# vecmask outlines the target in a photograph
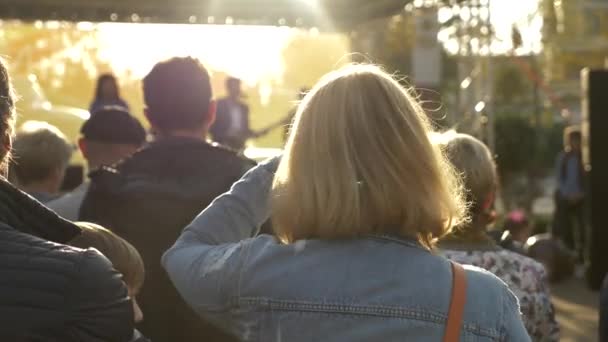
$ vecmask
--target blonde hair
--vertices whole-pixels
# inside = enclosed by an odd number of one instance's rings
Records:
[[[427,117],[415,98],[394,79],[378,67],[370,65],[350,65],[327,75],[305,96],[297,111],[292,132],[287,142],[284,154],[275,176],[272,191],[273,220],[275,232],[282,241],[288,243],[303,239],[328,239],[347,238],[373,234],[387,234],[415,237],[427,248],[432,248],[435,239],[442,236],[463,219],[464,205],[459,184],[451,168],[438,150],[432,146],[428,137],[431,127]]]
[[[74,147],[60,130],[56,127],[45,122],[37,121],[27,121],[18,129],[13,146],[13,168],[18,182],[22,185],[27,185],[34,182],[46,180],[56,169],[63,169],[67,167],[74,149]]]
[[[497,188],[497,174],[494,160],[490,151],[483,142],[470,135],[449,132],[439,137],[437,142],[444,152],[450,162],[460,174],[465,190],[471,216],[475,214],[480,214],[484,210],[483,206],[491,200],[490,196],[494,194]]]
[[[95,248],[109,260],[113,265],[115,269],[123,275],[123,279],[129,288],[137,292],[143,285],[145,276],[144,263],[137,249],[125,240],[104,227],[92,223],[82,222],[75,223],[81,228],[81,234],[72,240],[68,245],[81,248]]]

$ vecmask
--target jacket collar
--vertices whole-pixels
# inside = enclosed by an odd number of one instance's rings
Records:
[[[41,204],[30,196],[19,190],[2,177],[0,177],[0,222],[16,230],[48,240],[58,243],[66,243],[80,234],[81,230],[73,223],[62,218],[52,211]]]
[[[413,247],[422,249],[426,250],[418,241],[418,240],[412,237],[406,237],[400,236],[393,234],[371,234],[370,238],[392,242],[398,243],[409,247]]]

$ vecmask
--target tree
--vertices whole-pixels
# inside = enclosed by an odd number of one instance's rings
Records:
[[[283,76],[283,86],[294,90],[294,95],[296,90],[302,87],[309,87],[313,85],[325,74],[349,62],[350,58],[349,54],[350,48],[348,40],[344,35],[336,34],[325,34],[321,35],[306,32],[302,32],[294,36],[283,51],[283,60],[285,70]]]
[[[495,105],[498,107],[515,103],[520,103],[527,97],[530,92],[529,82],[524,79],[517,67],[508,65],[504,65],[497,69],[495,74],[494,95]]]

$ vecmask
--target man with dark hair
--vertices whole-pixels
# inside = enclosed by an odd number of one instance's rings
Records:
[[[85,122],[81,128],[81,137],[78,143],[81,151],[88,164],[88,171],[93,172],[104,166],[111,166],[130,156],[143,146],[146,138],[146,132],[140,122],[122,107],[110,106],[97,111],[92,117]],[[90,183],[86,181],[73,191],[45,204],[61,216],[69,220],[78,220],[80,208],[85,195],[88,191]]]
[[[0,327],[0,341],[129,341],[133,336],[133,307],[126,288],[119,273],[114,270],[110,262],[94,249],[84,250],[63,245],[80,234],[80,229],[72,223],[63,219],[24,193],[12,186],[6,179],[6,164],[11,150],[15,103],[13,91],[5,65],[0,58],[0,159],[3,166],[0,174],[0,316],[2,320]]]
[[[222,341],[229,338],[215,328],[203,322],[178,294],[160,264],[161,255],[174,243],[183,228],[216,197],[229,189],[255,162],[237,156],[236,152],[205,142],[206,135],[215,117],[215,103],[212,99],[211,85],[208,73],[198,60],[189,57],[172,59],[157,64],[144,79],[143,86],[146,107],[145,113],[155,135],[154,141],[112,169],[103,169],[93,174],[91,186],[81,208],[80,218],[98,223],[112,230],[134,245],[141,254],[146,266],[146,285],[137,298],[145,317],[139,329],[153,341]]]

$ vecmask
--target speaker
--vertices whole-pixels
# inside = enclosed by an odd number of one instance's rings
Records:
[[[607,151],[608,145],[608,70],[596,70],[584,69],[581,74],[582,86],[582,107],[583,159],[587,173],[588,186],[587,191],[589,202],[588,208],[590,212],[588,223],[589,230],[588,247],[589,262],[587,272],[587,280],[590,287],[597,290],[601,287],[602,281],[608,270],[608,220],[606,215],[608,199],[608,155]]]

